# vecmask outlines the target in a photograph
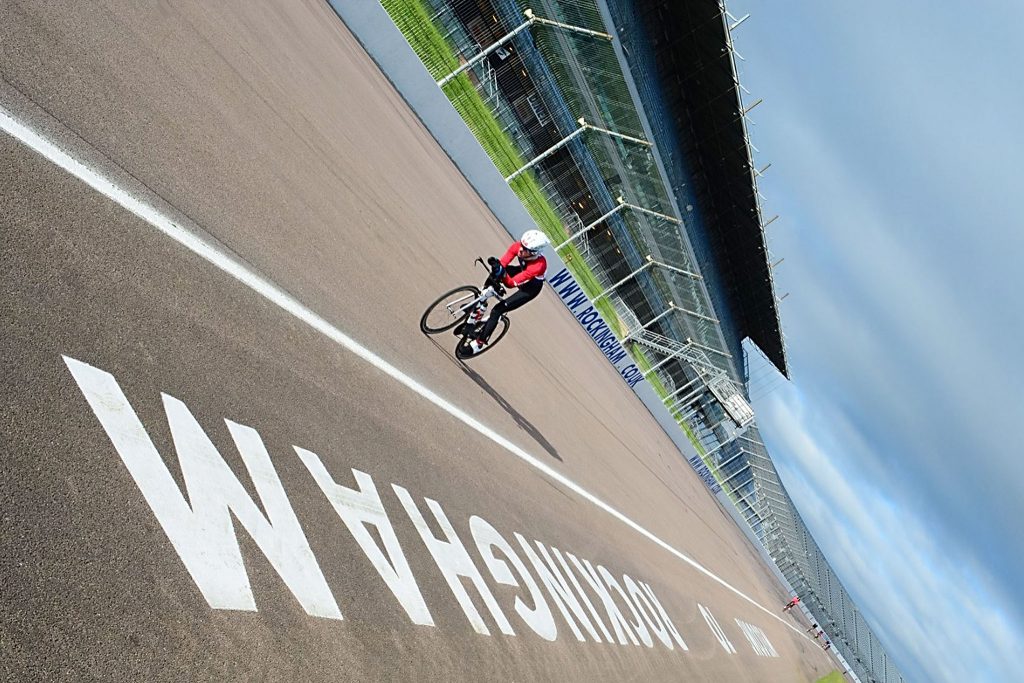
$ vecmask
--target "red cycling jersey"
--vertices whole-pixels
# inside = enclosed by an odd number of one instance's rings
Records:
[[[514,276],[505,275],[503,279],[503,285],[507,287],[518,287],[534,279],[543,280],[546,269],[546,259],[540,254],[535,259],[526,260],[519,256],[522,249],[520,242],[516,240],[499,260],[503,267],[507,267],[517,256],[523,269]]]

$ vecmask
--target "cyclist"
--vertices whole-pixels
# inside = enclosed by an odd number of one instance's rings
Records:
[[[540,230],[533,229],[525,231],[519,240],[511,244],[501,258],[489,257],[488,262],[492,270],[490,281],[499,283],[508,288],[516,287],[517,291],[496,305],[474,339],[469,343],[469,350],[474,355],[481,352],[486,346],[500,319],[501,315],[524,305],[537,296],[542,290],[547,263],[541,252],[544,247],[550,244],[548,237]],[[512,264],[513,259],[518,259],[518,264]]]

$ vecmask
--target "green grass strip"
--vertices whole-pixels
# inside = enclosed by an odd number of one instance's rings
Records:
[[[824,677],[820,678],[816,683],[842,683],[846,680],[841,672],[837,671],[833,671]]]

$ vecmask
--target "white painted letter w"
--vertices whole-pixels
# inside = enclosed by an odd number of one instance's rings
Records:
[[[232,512],[309,615],[337,619],[343,618],[297,519],[258,433],[249,427],[225,420],[268,516],[264,516],[183,402],[169,395],[161,394],[188,494],[186,500],[113,375],[67,356],[63,358],[85,397],[201,593],[212,608],[253,611],[257,609],[232,522]]]

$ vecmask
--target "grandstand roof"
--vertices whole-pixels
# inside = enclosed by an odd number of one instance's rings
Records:
[[[703,236],[720,279],[720,290],[729,301],[723,302],[732,312],[741,338],[749,337],[784,375],[789,375],[779,315],[742,113],[742,106],[723,6],[716,0],[640,0],[636,5],[651,41],[663,94],[673,117],[692,178],[705,232]]]

